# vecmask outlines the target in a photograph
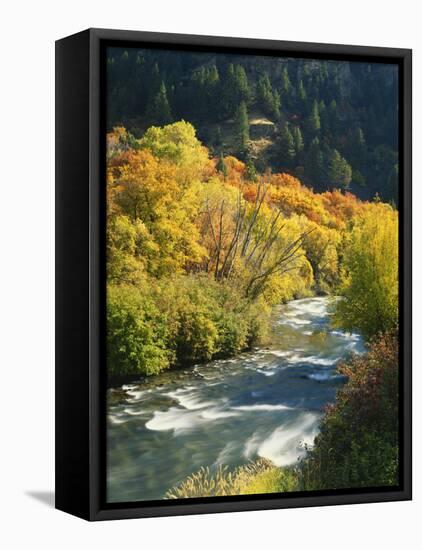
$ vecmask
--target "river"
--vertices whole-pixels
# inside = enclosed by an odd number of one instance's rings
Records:
[[[363,339],[358,335],[332,329],[330,325],[330,304],[334,298],[318,297],[296,300],[275,308],[271,345],[230,359],[213,361],[193,368],[160,374],[140,384],[126,385],[108,390],[107,455],[107,499],[110,503],[162,499],[166,491],[202,466],[215,466],[222,464],[233,467],[263,456],[280,466],[294,464],[304,452],[304,443],[311,444],[316,436],[325,405],[334,401],[337,389],[345,380],[335,372],[336,363],[351,353],[364,353]]]

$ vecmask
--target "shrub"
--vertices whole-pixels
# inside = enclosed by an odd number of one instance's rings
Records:
[[[338,392],[335,405],[328,406],[322,425],[321,431],[315,440],[315,445],[301,464],[303,489],[330,489],[394,485],[398,483],[398,352],[397,334],[389,333],[372,342],[369,353],[362,357],[356,356],[346,363],[339,366],[338,371],[348,377],[348,383]]]
[[[107,293],[107,351],[108,373],[112,375],[141,374],[147,375],[156,374],[169,367],[172,360],[172,355],[167,345],[167,332],[165,319],[156,306],[152,298],[146,295],[139,289],[133,286],[121,286],[117,287],[109,286]]]
[[[269,313],[263,304],[250,303],[243,299],[237,290],[208,277],[196,275],[159,280],[144,278],[144,284],[138,286],[126,285],[109,285],[107,309],[107,338],[109,371],[112,375],[139,374],[149,375],[158,373],[171,366],[184,366],[207,361],[217,357],[229,357],[257,343],[266,332],[269,321]]]

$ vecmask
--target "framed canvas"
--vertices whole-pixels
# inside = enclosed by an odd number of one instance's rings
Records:
[[[92,521],[96,520],[404,500],[411,499],[411,50],[91,29],[56,42],[56,508]]]

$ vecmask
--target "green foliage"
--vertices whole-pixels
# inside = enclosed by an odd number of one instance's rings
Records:
[[[278,120],[280,116],[280,108],[281,104],[280,97],[277,91],[273,91],[271,83],[267,73],[266,73],[260,77],[257,84],[257,100],[260,106],[265,114]]]
[[[107,292],[107,363],[108,373],[113,376],[133,374],[151,375],[156,374],[169,367],[172,356],[167,347],[167,329],[165,320],[151,297],[137,288],[132,286],[115,287],[109,286]]]
[[[249,104],[251,97],[251,93],[246,72],[243,66],[241,65],[230,63],[228,66],[225,80],[223,85],[222,96],[222,107],[223,111],[227,117],[231,117],[235,116],[239,106],[243,102]]]
[[[228,173],[227,167],[225,162],[223,154],[221,154],[217,163],[216,167],[217,171],[221,173],[224,177],[225,178],[227,177]]]
[[[265,305],[249,304],[236,289],[227,287],[205,277],[182,277],[152,281],[145,278],[140,286],[126,285],[108,285],[107,311],[107,342],[108,372],[114,376],[135,374],[148,375],[156,374],[170,366],[181,365],[185,366],[219,357],[229,357],[256,344],[258,339],[263,337],[269,325],[269,312]]]
[[[320,130],[321,126],[320,118],[319,113],[319,107],[318,103],[315,99],[312,105],[312,107],[311,112],[307,120],[307,129],[309,133],[310,136],[313,136]]]
[[[338,367],[340,373],[348,377],[348,383],[338,392],[335,405],[328,406],[322,425],[320,433],[315,440],[315,444],[301,464],[300,486],[303,490],[390,486],[398,484],[398,349],[397,335],[390,331],[373,343],[367,355],[354,358]]]
[[[344,157],[342,157],[338,151],[334,150],[331,157],[328,169],[328,175],[329,181],[333,187],[340,187],[346,189],[348,188],[352,179],[352,169]]]
[[[307,101],[307,94],[303,84],[303,80],[300,80],[299,82],[298,91],[298,95],[299,99],[303,106],[305,106]]]
[[[245,154],[247,149],[249,138],[249,121],[247,108],[246,104],[243,100],[239,106],[236,116],[236,129],[237,137],[239,152],[243,155]]]
[[[268,57],[256,58],[250,63],[238,56],[194,52],[109,48],[107,61],[108,109],[107,118],[111,127],[118,125],[128,126],[137,138],[145,132],[145,124],[158,125],[166,124],[172,120],[187,120],[194,123],[207,146],[217,146],[219,153],[223,144],[226,155],[239,154],[238,143],[233,137],[229,122],[235,118],[240,104],[244,101],[250,113],[265,114],[272,122],[287,121],[294,127],[298,127],[306,138],[301,159],[296,149],[296,165],[291,168],[299,178],[302,174],[303,162],[308,156],[313,138],[319,136],[325,173],[316,182],[306,173],[307,183],[314,188],[334,185],[326,178],[331,152],[335,149],[346,159],[353,172],[354,191],[362,198],[371,199],[377,191],[383,201],[393,201],[397,204],[397,181],[393,170],[398,161],[398,129],[397,108],[398,72],[396,67],[373,63],[355,64],[343,61],[331,62],[301,59],[285,60],[280,66],[280,60]],[[254,158],[258,167],[270,165],[274,169],[279,168],[277,156],[269,157],[256,139],[254,143],[258,151]],[[273,136],[268,132],[268,139],[274,141]],[[217,126],[222,135],[217,138]]]
[[[295,140],[289,127],[286,123],[281,130],[277,144],[277,148],[278,156],[282,165],[291,166],[291,165],[295,158],[296,152],[296,145]]]
[[[147,108],[146,116],[152,121],[160,125],[165,124],[169,124],[173,119],[170,106],[167,95],[167,91],[164,82],[162,82],[159,89],[157,93],[152,99],[149,104]]]
[[[245,176],[248,181],[255,182],[258,180],[258,174],[253,161],[250,157],[247,161],[246,165],[246,169]]]
[[[177,166],[176,177],[178,172],[184,180],[187,177],[194,179],[200,178],[208,167],[209,163],[207,150],[196,137],[196,131],[192,124],[184,121],[179,121],[161,128],[153,126],[148,129],[140,141],[140,147],[148,150],[156,157],[170,162],[174,165],[173,169]]]
[[[319,139],[316,136],[312,141],[305,160],[305,172],[310,181],[315,185],[321,185],[324,180],[324,160],[320,145]]]
[[[298,160],[300,160],[304,149],[304,142],[301,130],[299,126],[295,126],[292,131],[292,134],[294,143],[295,155]]]

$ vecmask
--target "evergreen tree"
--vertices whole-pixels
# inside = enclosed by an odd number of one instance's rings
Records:
[[[173,119],[169,102],[167,96],[167,92],[166,87],[163,81],[162,81],[158,92],[152,99],[148,105],[146,115],[150,121],[154,124],[159,125],[165,125],[171,123]]]
[[[257,181],[258,177],[258,174],[254,164],[253,160],[249,157],[246,164],[246,169],[245,176],[248,181],[252,181],[253,182]]]
[[[294,142],[295,153],[298,160],[301,160],[301,156],[304,149],[304,143],[302,133],[300,127],[296,126],[293,129],[292,134]]]
[[[215,130],[214,135],[214,145],[219,146],[221,146],[223,142],[222,135],[221,127],[222,126],[218,125]]]
[[[295,142],[292,134],[287,124],[285,124],[281,130],[277,145],[278,157],[282,164],[287,166],[291,166],[292,162],[294,161],[296,152],[295,149]]]
[[[352,169],[351,167],[344,157],[342,157],[338,150],[334,149],[329,163],[328,170],[328,175],[329,181],[332,186],[338,186],[347,190],[349,186],[352,179]]]
[[[298,97],[303,107],[306,105],[307,99],[307,94],[302,80],[299,81],[298,92]]]
[[[240,65],[229,64],[222,92],[223,98],[223,112],[225,116],[235,116],[237,107],[242,102],[249,103],[251,98],[251,94],[245,69]]]
[[[308,152],[305,161],[305,173],[310,182],[311,185],[316,188],[320,187],[323,182],[324,171],[323,168],[324,161],[319,139],[315,137],[310,144]]]
[[[248,113],[246,104],[243,100],[239,106],[236,117],[236,122],[237,138],[239,151],[241,155],[245,155],[249,139],[249,124]]]
[[[278,120],[280,116],[280,109],[281,103],[280,96],[278,92],[273,90],[270,80],[266,73],[259,78],[257,86],[257,99],[260,106],[267,116],[273,117]]]
[[[307,120],[307,127],[308,131],[311,136],[314,135],[320,130],[321,126],[319,111],[319,107],[318,102],[314,99],[311,112]]]
[[[281,115],[281,110],[280,112],[281,104],[281,100],[280,95],[276,89],[273,93],[273,117],[277,120],[279,120]]]
[[[330,103],[329,107],[328,108],[328,118],[329,128],[332,134],[335,136],[339,130],[340,121],[339,118],[338,113],[337,102],[333,99]]]
[[[357,169],[352,169],[352,182],[357,185],[361,187],[363,187],[366,185],[366,181],[365,178],[361,172]]]
[[[288,72],[288,70],[287,66],[285,66],[282,71],[281,80],[281,90],[284,97],[286,97],[290,94],[291,90],[291,84]]]
[[[224,176],[224,180],[227,177],[228,173],[227,167],[225,162],[224,159],[223,153],[221,153],[220,157],[216,165],[216,169]]]
[[[349,142],[348,151],[348,157],[354,166],[361,167],[365,165],[366,161],[366,151],[367,153],[366,141],[362,129],[359,127],[353,131]]]

